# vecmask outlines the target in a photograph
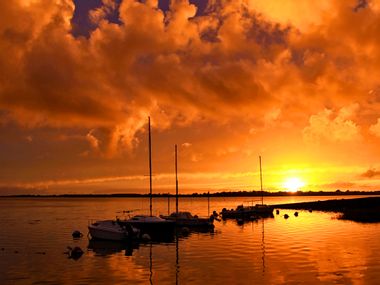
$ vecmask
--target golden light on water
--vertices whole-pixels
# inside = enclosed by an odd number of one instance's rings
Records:
[[[289,192],[295,192],[299,190],[306,185],[305,184],[301,179],[300,179],[296,177],[290,177],[292,178],[288,178],[283,184],[284,188]]]

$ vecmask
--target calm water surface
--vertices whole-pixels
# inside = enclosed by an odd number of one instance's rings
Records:
[[[37,199],[5,198],[0,200],[0,284],[285,284],[380,284],[380,224],[363,224],[335,219],[337,214],[300,211],[299,217],[294,217],[292,210],[284,210],[273,218],[238,225],[234,220],[216,223],[214,233],[193,233],[170,243],[150,243],[130,245],[108,242],[91,242],[86,236],[78,240],[72,240],[71,232],[76,229],[86,233],[89,220],[116,218],[120,211],[128,209],[136,209],[136,213],[146,213],[148,206],[148,199],[144,198],[45,198]],[[207,198],[182,198],[180,202],[180,208],[201,215],[208,215]],[[220,211],[223,207],[232,208],[253,198],[211,198],[210,210]],[[270,204],[331,199],[335,197],[295,197],[266,197],[265,202]],[[68,259],[64,252],[67,246],[79,246],[86,252],[78,261]],[[168,209],[167,199],[154,199],[154,212],[166,214]],[[287,221],[282,217],[285,212],[291,216]],[[174,199],[171,199],[171,210],[174,210]]]

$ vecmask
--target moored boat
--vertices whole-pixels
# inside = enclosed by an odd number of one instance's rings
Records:
[[[236,209],[232,209],[228,210],[229,209],[224,208],[221,213],[223,219],[230,218],[245,218],[258,217],[269,217],[273,215],[273,210],[275,209],[271,206],[263,204],[257,204],[254,206],[248,206],[238,205]]]
[[[213,229],[214,227],[213,223],[214,219],[214,215],[209,218],[201,218],[196,215],[193,216],[190,212],[183,211],[181,212],[179,211],[178,202],[178,195],[179,197],[178,190],[178,174],[177,151],[177,145],[175,145],[175,171],[176,193],[176,211],[167,216],[161,215],[163,219],[174,222],[177,227],[187,227],[198,228]]]
[[[120,222],[112,220],[104,220],[102,221],[98,221],[93,223],[88,226],[89,232],[93,239],[109,240],[116,241],[121,241],[138,237],[140,231],[134,227],[130,225],[125,224],[121,224]]]
[[[255,217],[257,218],[260,217],[273,217],[273,213],[274,207],[269,205],[264,204],[263,192],[262,173],[261,156],[259,156],[260,174],[261,201],[261,204],[257,204],[254,206],[248,206],[238,205],[236,209],[233,209],[229,210],[225,208],[224,208],[221,213],[223,219],[230,218],[247,218],[251,219]]]
[[[213,218],[205,218],[199,217],[196,215],[193,216],[190,212],[179,212],[177,213],[175,212],[168,216],[160,216],[163,218],[167,220],[175,222],[176,226],[185,227],[194,227],[198,228],[203,227],[210,228],[214,228],[213,222]]]
[[[161,239],[161,237],[169,238],[172,238],[174,232],[175,226],[175,222],[163,219],[157,216],[153,216],[152,199],[152,163],[151,130],[150,117],[148,117],[148,135],[149,167],[149,209],[150,215],[136,215],[130,218],[123,220],[119,220],[120,225],[128,225],[136,228],[141,231],[141,236],[148,234],[150,238],[157,238]]]

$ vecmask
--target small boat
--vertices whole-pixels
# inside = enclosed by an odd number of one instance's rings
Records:
[[[183,227],[202,228],[213,229],[214,227],[213,223],[214,219],[214,215],[209,218],[201,218],[196,215],[193,216],[190,212],[183,211],[179,213],[178,206],[178,175],[177,152],[177,145],[175,145],[175,171],[176,193],[176,211],[167,216],[161,215],[160,217],[166,220],[174,222],[177,227]]]
[[[98,221],[89,225],[88,227],[90,235],[94,239],[108,240],[117,241],[121,241],[138,237],[140,231],[132,226],[125,224],[121,224],[120,222],[112,220],[105,220],[101,221]]]
[[[175,225],[174,221],[169,221],[161,218],[157,216],[153,216],[152,211],[152,168],[151,145],[151,130],[150,117],[148,117],[148,142],[149,142],[148,146],[149,156],[149,185],[150,215],[136,215],[128,219],[123,220],[119,220],[119,223],[123,225],[129,225],[137,228],[141,231],[141,235],[145,234],[154,235],[164,235],[168,236],[174,233]]]
[[[236,209],[232,209],[228,210],[229,209],[224,208],[221,213],[223,219],[230,218],[247,218],[252,219],[254,216],[255,218],[262,217],[269,217],[273,215],[273,213],[274,207],[263,204],[257,204],[254,206],[248,206],[238,205]]]
[[[203,218],[199,217],[196,215],[193,216],[190,212],[179,212],[177,213],[175,212],[168,216],[160,216],[163,218],[167,220],[175,222],[176,226],[185,227],[196,227],[200,228],[201,227],[214,228],[213,219],[211,218]]]
[[[238,205],[236,209],[233,209],[229,210],[225,208],[224,207],[221,213],[223,219],[230,218],[251,218],[256,216],[257,217],[273,217],[273,213],[274,207],[263,203],[263,192],[262,173],[261,160],[261,156],[259,156],[260,172],[261,197],[261,204],[257,204],[254,206],[248,206]]]

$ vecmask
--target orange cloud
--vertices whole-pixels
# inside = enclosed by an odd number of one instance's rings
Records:
[[[352,117],[359,105],[353,105],[345,108],[340,109],[338,113],[334,118],[332,115],[332,111],[327,109],[321,112],[316,115],[312,115],[309,120],[309,126],[303,129],[304,139],[310,142],[317,142],[323,139],[330,141],[348,141],[360,138],[359,137],[359,129],[357,125],[351,120],[348,118]]]
[[[373,178],[379,176],[380,176],[380,171],[375,169],[370,169],[360,175],[363,177],[368,178]]]
[[[43,148],[34,132],[59,132],[67,137],[82,137],[67,149],[72,158],[82,154],[87,170],[106,159],[117,161],[119,166],[127,163],[119,159],[127,157],[136,164],[133,155],[145,156],[141,142],[147,115],[151,115],[154,128],[167,145],[173,145],[180,136],[184,143],[191,141],[192,147],[184,151],[185,158],[204,169],[215,167],[242,167],[249,164],[249,156],[267,149],[269,153],[288,153],[288,145],[303,144],[303,140],[337,142],[359,144],[369,137],[372,143],[365,155],[370,162],[378,151],[376,145],[379,135],[378,116],[380,105],[378,70],[380,66],[380,44],[378,34],[380,8],[379,1],[368,1],[368,5],[358,5],[357,1],[274,1],[210,1],[207,9],[200,14],[196,6],[186,1],[172,1],[168,12],[157,9],[158,1],[146,1],[122,0],[120,7],[111,0],[103,0],[103,6],[88,13],[96,27],[88,37],[73,37],[71,22],[75,7],[71,0],[35,1],[10,0],[0,2],[0,124],[3,129],[29,133],[34,150],[28,149],[31,161],[36,157],[48,157],[54,151],[43,153]],[[110,23],[106,15],[118,11],[120,24]],[[271,142],[281,140],[286,136],[282,149]],[[64,171],[57,168],[54,176],[66,175]],[[104,167],[102,171],[91,170],[94,176],[111,167]],[[2,139],[17,141],[16,134]],[[39,180],[30,173],[24,179]],[[15,144],[14,148],[26,149],[24,145]],[[369,162],[357,160],[368,168]],[[182,135],[173,136],[173,130]],[[230,151],[241,148],[245,151]]]

